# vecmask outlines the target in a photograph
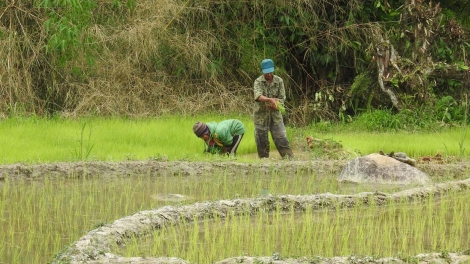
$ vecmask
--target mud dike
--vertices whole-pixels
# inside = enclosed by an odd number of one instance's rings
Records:
[[[51,263],[131,263],[135,264],[154,263],[191,263],[178,258],[168,258],[134,257],[126,258],[112,253],[110,249],[111,245],[123,243],[129,238],[134,236],[138,237],[179,222],[188,222],[196,219],[218,217],[222,218],[228,215],[255,214],[259,211],[273,212],[279,208],[286,211],[291,210],[292,206],[299,212],[306,211],[308,207],[313,210],[325,209],[352,208],[356,206],[366,206],[370,204],[383,205],[393,202],[402,202],[407,201],[411,203],[425,200],[431,195],[437,197],[442,196],[450,192],[461,192],[470,189],[470,179],[458,181],[443,183],[401,191],[391,194],[376,192],[364,192],[352,195],[337,195],[329,193],[301,196],[288,195],[266,196],[248,199],[223,200],[211,202],[203,202],[182,206],[167,206],[152,210],[142,211],[130,216],[119,219],[110,224],[98,228],[91,231],[58,255]],[[376,258],[342,257],[326,258],[318,257],[314,259],[300,258],[294,259],[290,258],[282,259],[276,256],[256,257],[242,256],[244,257],[233,257],[218,261],[216,264],[247,263],[372,263],[406,263],[398,258]],[[416,255],[417,263],[469,263],[470,255],[456,252],[447,254],[436,253],[428,254]]]

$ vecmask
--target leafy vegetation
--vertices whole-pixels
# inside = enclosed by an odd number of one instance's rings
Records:
[[[202,112],[215,112],[248,114],[251,108],[253,80],[260,74],[259,63],[265,57],[271,57],[276,63],[276,73],[284,78],[288,91],[289,122],[298,126],[306,126],[313,122],[330,121],[349,121],[358,115],[376,109],[393,109],[394,113],[408,110],[419,113],[441,106],[442,101],[452,97],[454,109],[462,107],[467,96],[468,66],[465,55],[470,47],[467,36],[469,6],[465,0],[441,1],[437,4],[427,1],[419,1],[415,6],[408,0],[326,1],[219,1],[197,0],[193,1],[69,0],[21,1],[0,3],[0,43],[5,48],[0,51],[0,56],[8,59],[0,61],[0,89],[4,95],[0,101],[0,114],[4,116],[25,115],[52,116],[116,115],[133,117],[165,115],[169,113],[186,115]],[[452,120],[462,121],[462,114],[448,110]]]

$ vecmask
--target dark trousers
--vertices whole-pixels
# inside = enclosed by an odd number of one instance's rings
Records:
[[[271,136],[278,151],[282,158],[288,157],[289,158],[293,158],[293,153],[286,135],[286,131],[285,127],[283,123],[274,124],[271,121],[269,125],[259,125],[255,124],[255,139],[257,147],[258,153],[259,158],[269,158],[269,151],[270,149],[268,136],[268,132],[271,132]]]
[[[228,155],[235,155],[238,147],[242,139],[244,134],[240,134],[242,135],[236,135],[233,137],[233,141],[231,145],[228,147],[227,152]]]

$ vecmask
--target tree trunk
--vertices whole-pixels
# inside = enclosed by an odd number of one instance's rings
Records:
[[[389,66],[390,64],[399,72],[401,71],[396,64],[396,56],[393,47],[388,40],[386,41],[383,40],[377,47],[377,60],[376,60],[378,68],[378,82],[382,91],[386,93],[389,96],[392,103],[397,110],[399,110],[402,108],[402,104],[400,100],[396,95],[391,87],[384,82],[384,79],[387,80],[390,74]]]

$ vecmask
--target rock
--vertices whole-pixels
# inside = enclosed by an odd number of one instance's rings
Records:
[[[85,263],[90,264],[101,264],[105,263],[122,264],[190,264],[190,262],[178,258],[172,257],[154,257],[156,258],[148,257],[135,257],[127,258],[121,257],[117,257],[115,258],[111,258],[104,260],[99,260],[93,261],[95,260],[90,260]]]
[[[311,263],[324,264],[340,264],[363,263],[382,263],[380,264],[388,263],[401,264],[408,263],[397,257],[385,257],[377,259],[371,256],[362,256],[334,257],[328,258],[319,256],[312,258],[301,257],[296,259],[289,258],[285,259],[274,257],[257,257],[243,256],[241,257],[234,257],[225,259],[221,261],[215,262],[215,264],[234,264],[238,263],[251,264],[265,263],[276,264],[307,264]],[[441,253],[431,253],[429,254],[420,254],[414,257],[416,263],[468,263],[470,260],[470,256],[466,254],[454,253],[443,254]]]
[[[338,179],[339,182],[368,183],[399,184],[416,184],[423,185],[431,183],[431,179],[427,174],[412,166],[393,157],[374,153],[369,155],[357,158],[347,163],[343,169]]]
[[[408,164],[412,166],[415,166],[416,164],[416,160],[408,157],[406,153],[402,152],[393,152],[393,151],[388,154],[386,154],[382,151],[380,149],[379,154],[382,155],[383,155],[391,157],[397,160]]]
[[[154,194],[156,195],[151,195],[151,198],[159,201],[174,202],[180,202],[188,200],[189,200],[192,198],[187,196],[179,194]]]

